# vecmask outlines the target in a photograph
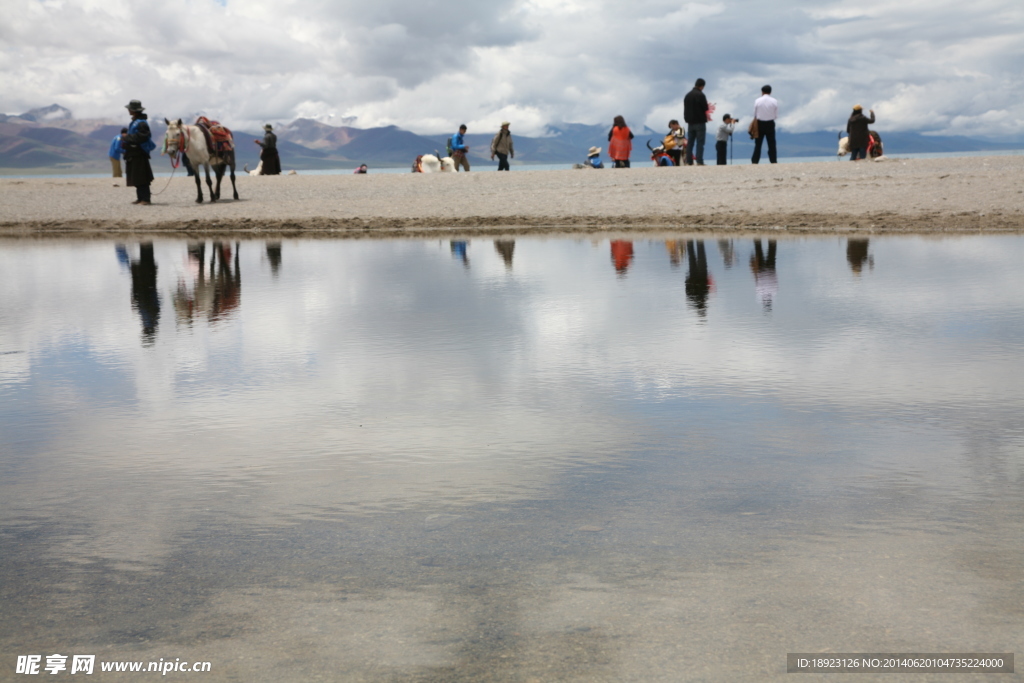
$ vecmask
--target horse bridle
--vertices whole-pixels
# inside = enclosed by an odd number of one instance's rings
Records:
[[[171,158],[172,168],[176,169],[180,165],[182,156],[187,152],[187,144],[188,138],[185,133],[183,124],[179,129],[178,141],[176,153]]]

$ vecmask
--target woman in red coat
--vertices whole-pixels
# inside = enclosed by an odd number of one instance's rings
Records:
[[[613,126],[608,135],[609,144],[608,149],[609,155],[614,162],[614,168],[630,168],[630,163],[629,158],[632,146],[631,141],[634,136],[626,124],[623,116],[619,115],[614,118]]]

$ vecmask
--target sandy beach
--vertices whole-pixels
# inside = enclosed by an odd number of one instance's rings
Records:
[[[662,169],[643,165],[632,169],[532,171],[520,167],[509,173],[323,175],[237,176],[239,201],[232,200],[228,182],[221,202],[196,204],[194,179],[181,175],[156,179],[153,185],[153,206],[133,206],[134,192],[119,178],[0,178],[0,236],[102,236],[114,234],[249,234],[295,236],[413,236],[452,232],[461,234],[686,230],[723,232],[774,231],[796,233],[991,233],[1024,231],[1024,155],[933,159],[889,159],[873,162],[818,162]],[[167,159],[154,158],[156,171],[166,170]]]

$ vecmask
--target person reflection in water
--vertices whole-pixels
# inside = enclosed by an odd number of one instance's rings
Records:
[[[465,267],[469,269],[468,248],[468,241],[453,240],[449,242],[451,251],[453,257],[460,259]]]
[[[271,269],[272,276],[275,278],[278,276],[281,264],[282,256],[282,249],[281,242],[267,242],[265,246],[267,259],[268,259]]]
[[[776,240],[768,240],[768,247],[767,256],[765,256],[760,239],[755,239],[754,244],[754,252],[750,260],[750,266],[754,276],[755,284],[755,289],[760,298],[765,312],[771,312],[774,298],[778,290],[778,285],[776,271]]]
[[[513,257],[515,246],[515,240],[495,240],[494,243],[495,249],[502,258],[508,271],[512,269]]]
[[[132,306],[139,314],[142,326],[142,342],[144,346],[150,346],[154,344],[160,315],[160,300],[157,288],[157,271],[152,242],[146,242],[139,245],[139,259],[131,261],[130,268],[132,287]]]
[[[685,242],[678,240],[665,240],[664,244],[670,260],[670,265],[673,269],[679,267],[681,263],[681,258]]]
[[[128,254],[126,245],[118,242],[115,246],[115,252],[118,262],[126,271],[130,270],[130,266],[131,260]]]
[[[726,269],[730,269],[737,262],[737,258],[735,252],[733,240],[729,239],[720,239],[718,242],[718,246],[723,259],[724,265]]]
[[[848,239],[847,248],[847,258],[852,271],[856,275],[860,275],[866,262],[869,267],[873,269],[873,258],[869,253],[869,239]]]
[[[687,240],[686,245],[688,264],[688,271],[685,283],[686,296],[689,304],[693,306],[698,314],[702,318],[706,316],[709,296],[713,285],[708,268],[705,246],[703,240]]]
[[[611,253],[611,258],[618,276],[624,277],[633,258],[633,245],[631,241],[619,240],[612,240],[610,245]]]

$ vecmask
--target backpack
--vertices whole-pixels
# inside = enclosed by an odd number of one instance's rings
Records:
[[[670,132],[664,137],[662,145],[665,150],[670,150],[676,148],[676,139],[674,134]]]
[[[452,137],[447,138],[446,148],[447,156],[451,157],[454,151]]]

